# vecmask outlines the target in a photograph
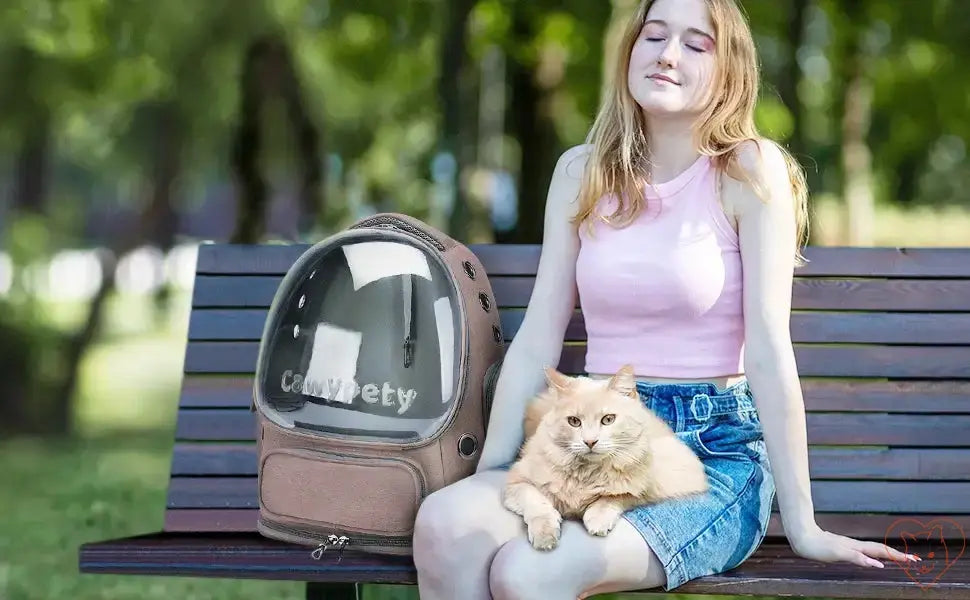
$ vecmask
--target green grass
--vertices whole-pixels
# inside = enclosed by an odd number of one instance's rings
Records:
[[[8,441],[0,444],[0,462],[3,472],[0,500],[4,516],[0,523],[0,598],[15,600],[60,598],[87,599],[120,599],[301,598],[302,588],[298,583],[78,574],[77,551],[81,543],[153,532],[161,529],[171,448],[170,437],[141,435],[134,437],[109,437],[88,441],[41,442],[33,440]]]

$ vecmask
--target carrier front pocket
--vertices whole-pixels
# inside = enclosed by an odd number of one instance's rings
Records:
[[[267,454],[262,461],[259,483],[260,500],[268,518],[275,516],[289,521],[311,522],[322,531],[330,529],[392,536],[411,535],[418,506],[425,495],[426,486],[419,471],[406,460],[386,457],[363,457],[327,451],[300,449],[281,449]]]

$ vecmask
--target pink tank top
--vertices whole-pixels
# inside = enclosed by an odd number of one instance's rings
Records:
[[[738,237],[716,199],[716,172],[709,157],[702,156],[673,180],[647,187],[646,208],[627,228],[616,228],[593,218],[594,235],[590,236],[584,223],[579,229],[581,245],[576,265],[577,286],[588,339],[585,369],[588,373],[614,373],[625,363],[633,364],[637,375],[676,378],[703,378],[743,373],[744,322],[742,308],[742,270]],[[601,199],[596,212],[607,217],[617,205],[613,196]]]

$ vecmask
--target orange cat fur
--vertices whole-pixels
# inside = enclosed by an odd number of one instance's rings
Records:
[[[519,458],[510,469],[503,497],[505,507],[522,517],[528,529],[529,542],[537,549],[549,550],[557,546],[562,518],[582,518],[586,528],[593,535],[605,535],[611,531],[624,511],[635,506],[705,492],[710,488],[702,463],[690,448],[678,438],[667,424],[642,403],[636,390],[633,369],[627,364],[608,380],[566,376],[551,368],[545,370],[549,386],[528,405],[524,419],[525,441]]]

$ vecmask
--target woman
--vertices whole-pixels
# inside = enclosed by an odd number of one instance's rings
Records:
[[[421,599],[543,598],[565,600],[599,593],[658,587],[671,590],[694,578],[731,569],[751,555],[763,540],[776,491],[785,532],[794,551],[805,558],[881,567],[880,559],[916,560],[880,543],[860,541],[825,531],[816,524],[810,490],[804,408],[789,330],[792,278],[806,230],[806,189],[800,168],[782,148],[758,136],[753,117],[759,85],[755,47],[746,20],[733,0],[645,0],[634,14],[622,39],[612,86],[585,144],[564,152],[554,172],[546,202],[544,237],[534,290],[521,328],[508,349],[477,474],[429,495],[419,511],[413,540]],[[592,377],[612,376],[625,361],[635,364],[639,396],[671,425],[704,462],[712,487],[708,495],[631,509],[606,537],[593,537],[577,521],[562,522],[559,547],[547,553],[532,549],[521,518],[501,506],[505,467],[514,460],[521,440],[524,404],[545,385],[543,366],[556,365],[578,293],[588,334],[586,369]]]

